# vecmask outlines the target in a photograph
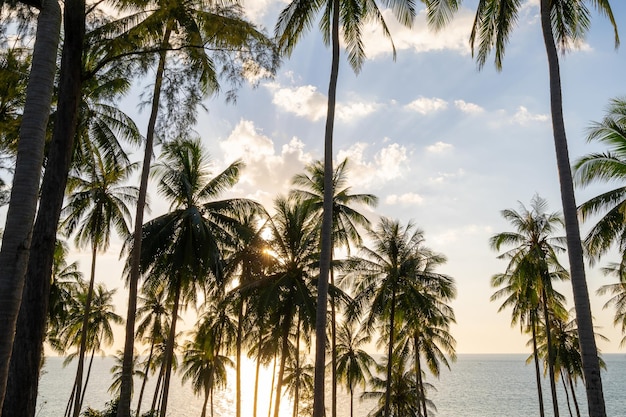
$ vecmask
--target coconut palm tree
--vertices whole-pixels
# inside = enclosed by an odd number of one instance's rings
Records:
[[[590,128],[587,140],[600,142],[609,148],[606,152],[589,154],[577,160],[574,165],[574,179],[577,185],[584,187],[597,182],[607,182],[614,181],[619,184],[626,178],[626,155],[624,148],[626,141],[626,119],[624,115],[626,108],[626,99],[616,98],[611,101],[606,115],[602,121],[593,123]],[[613,244],[617,244],[621,253],[626,255],[626,219],[623,214],[626,206],[626,188],[621,186],[594,197],[579,206],[579,213],[583,221],[595,215],[603,215],[591,229],[585,239],[585,247],[592,260],[597,260],[600,256],[604,255]],[[622,268],[626,267],[626,257],[621,260]]]
[[[492,286],[506,285],[494,294],[491,299],[507,297],[500,310],[509,306],[513,307],[513,323],[519,320],[520,324],[529,326],[533,332],[537,329],[539,309],[543,312],[544,327],[547,344],[547,350],[554,415],[559,416],[554,373],[555,359],[551,337],[551,325],[553,318],[563,316],[566,312],[563,306],[564,297],[553,289],[552,280],[565,280],[569,278],[567,271],[561,266],[557,254],[565,251],[564,238],[552,236],[564,224],[559,213],[546,213],[547,202],[536,194],[531,201],[531,210],[526,209],[520,202],[520,211],[510,209],[502,210],[501,215],[513,225],[515,231],[499,233],[491,237],[490,244],[494,250],[499,251],[504,247],[513,247],[497,257],[509,260],[505,273],[492,277]]]
[[[558,50],[565,51],[584,37],[589,27],[588,2],[602,14],[608,17],[614,29],[616,47],[619,43],[616,23],[608,0],[575,1],[567,0],[540,0],[541,27],[548,61],[551,111],[553,132],[566,234],[572,286],[582,353],[589,412],[592,417],[606,417],[597,349],[593,332],[592,317],[585,274],[579,226],[563,114],[563,107]],[[518,1],[511,2],[507,0],[480,0],[478,6],[470,38],[473,53],[475,52],[479,67],[483,67],[491,50],[495,50],[495,64],[497,69],[501,70],[505,48],[522,4]]]
[[[292,357],[290,362],[285,369],[285,374],[283,382],[286,392],[290,395],[293,400],[293,408],[292,417],[300,417],[302,409],[306,407],[307,400],[312,398],[314,383],[314,365],[308,362],[306,356],[301,355],[298,357]]]
[[[317,14],[321,14],[320,27],[325,44],[331,44],[332,52],[331,68],[328,92],[328,101],[324,139],[324,189],[322,230],[321,234],[320,279],[318,283],[318,309],[316,317],[316,367],[315,380],[314,417],[321,417],[325,414],[324,399],[324,381],[327,301],[332,248],[333,200],[332,180],[333,176],[333,138],[340,51],[340,32],[347,49],[349,63],[355,72],[359,72],[365,59],[362,37],[364,25],[373,21],[381,27],[385,36],[390,38],[390,33],[377,2],[373,0],[356,5],[353,1],[343,0],[310,1],[300,0],[292,0],[288,6],[282,10],[275,28],[279,48],[288,55],[293,51],[299,39],[311,26]],[[428,8],[429,23],[439,28],[459,6],[457,0],[445,0],[434,2],[422,0]],[[415,13],[413,0],[393,0],[382,3],[386,6],[390,7],[399,21],[406,26],[411,26]],[[336,417],[336,410],[333,406],[332,417]],[[395,48],[392,44],[395,59]]]
[[[31,0],[23,3],[40,8],[31,67],[20,130],[15,168],[11,190],[11,196],[6,217],[0,254],[0,264],[4,266],[0,271],[0,408],[4,402],[9,372],[9,366],[28,262],[30,244],[37,205],[43,158],[46,127],[49,116],[56,70],[56,62],[61,23],[61,10],[57,0],[43,1]],[[42,336],[45,331],[43,323],[32,323],[33,327],[39,326]]]
[[[123,350],[117,350],[115,355],[113,356],[114,360],[114,365],[110,369],[110,373],[112,374],[113,380],[109,387],[108,392],[113,395],[113,398],[119,398],[119,391],[121,384],[121,380],[123,357]],[[139,365],[138,357],[138,354],[135,354],[133,360],[134,358],[134,367],[133,376],[135,377],[144,378],[144,373],[136,366]],[[121,324],[121,318],[120,321]]]
[[[80,410],[81,389],[83,368],[82,364],[86,350],[88,318],[90,313],[95,277],[97,255],[99,251],[104,251],[109,248],[111,234],[114,228],[122,238],[126,238],[129,234],[130,211],[128,206],[136,202],[137,194],[137,187],[120,185],[127,180],[134,169],[136,165],[112,166],[104,161],[97,149],[94,149],[91,160],[86,161],[85,172],[76,175],[68,179],[68,192],[70,196],[67,205],[64,209],[65,219],[62,226],[69,236],[76,230],[75,244],[80,247],[90,246],[92,255],[91,274],[86,298],[85,313],[81,335],[81,344],[77,373],[77,392],[73,416],[78,417]]]
[[[346,320],[339,327],[337,335],[337,369],[338,381],[344,385],[350,396],[350,417],[354,417],[354,390],[359,385],[365,388],[366,380],[372,376],[371,371],[375,364],[375,360],[366,352],[360,348],[364,344],[369,343],[372,336],[361,329],[355,330],[353,323]]]
[[[351,285],[354,293],[354,309],[361,310],[366,307],[368,311],[364,324],[368,331],[372,331],[375,324],[380,323],[386,328],[387,357],[392,359],[396,341],[396,328],[401,324],[395,320],[405,313],[406,306],[418,306],[426,311],[433,300],[433,293],[441,300],[448,301],[455,295],[453,278],[434,272],[435,268],[445,262],[445,257],[425,247],[423,232],[412,223],[402,226],[398,221],[382,218],[375,229],[369,232],[371,247],[362,247],[360,257],[350,257],[347,264],[349,272],[344,279],[352,279]],[[391,388],[388,384],[385,401],[384,416],[388,417],[391,410]],[[392,384],[392,361],[387,362],[387,383]]]
[[[603,305],[604,309],[611,307],[615,307],[614,324],[615,326],[620,325],[621,327],[622,334],[626,333],[626,272],[623,268],[623,263],[613,263],[603,269],[604,273],[618,278],[616,283],[603,285],[597,290],[597,294],[602,296],[610,293],[611,298]],[[624,336],[620,343],[620,347],[626,345],[626,336]]]
[[[243,164],[240,160],[235,162],[211,179],[208,167],[208,158],[197,139],[184,139],[180,138],[163,146],[160,163],[155,167],[154,173],[159,179],[158,190],[161,195],[171,202],[171,211],[148,222],[143,227],[141,253],[142,268],[144,272],[150,271],[151,277],[167,278],[168,294],[173,303],[170,330],[167,343],[165,370],[163,382],[164,392],[160,408],[161,417],[166,415],[174,342],[176,331],[177,315],[180,305],[188,299],[194,300],[198,289],[207,288],[209,280],[213,285],[219,285],[223,280],[223,260],[220,248],[234,246],[234,231],[238,225],[236,213],[240,210],[254,210],[258,205],[250,200],[242,199],[216,200],[220,195],[236,183]],[[133,246],[131,252],[132,263],[132,252],[137,249]]]
[[[176,1],[162,0],[125,0],[116,4],[129,14],[112,27],[123,28],[122,33],[113,33],[121,45],[114,51],[114,55],[123,56],[139,49],[145,52],[153,52],[158,56],[152,96],[151,111],[148,123],[140,184],[140,194],[136,211],[133,247],[137,248],[130,264],[129,295],[125,345],[125,369],[118,412],[119,417],[130,417],[130,386],[131,382],[130,363],[132,358],[138,283],[140,272],[140,253],[144,210],[155,134],[162,96],[163,83],[173,53],[184,61],[184,77],[194,87],[184,88],[185,94],[191,95],[191,100],[169,103],[169,109],[182,109],[177,116],[185,115],[187,130],[195,120],[196,108],[202,98],[216,93],[220,89],[217,61],[231,59],[229,79],[242,78],[244,68],[234,69],[232,62],[252,62],[273,73],[277,64],[276,58],[264,63],[260,57],[265,53],[273,50],[273,43],[251,24],[242,18],[242,12],[235,1],[216,2],[206,0]],[[170,85],[173,89],[168,97],[179,97],[181,84],[178,80]],[[142,45],[137,45],[137,39],[142,40]],[[192,106],[181,106],[186,102]]]
[[[350,243],[360,245],[362,241],[357,226],[368,227],[370,223],[366,217],[351,207],[356,204],[360,204],[372,207],[377,204],[377,197],[371,194],[350,194],[350,187],[346,187],[347,179],[347,169],[348,159],[346,158],[334,168],[332,182],[333,186],[332,201],[332,211],[333,223],[331,240],[332,244],[331,256],[330,285],[335,285],[332,263],[334,256],[334,248],[339,247],[344,247],[350,250]],[[291,194],[303,201],[310,201],[315,207],[321,222],[323,215],[324,181],[324,167],[322,161],[317,161],[305,167],[305,173],[297,175],[292,179],[292,184],[301,188],[291,190]],[[336,338],[336,303],[332,296],[330,300],[331,312],[331,344],[330,349],[331,353],[332,405],[333,415],[335,414],[337,399],[337,377],[336,373],[337,361]]]

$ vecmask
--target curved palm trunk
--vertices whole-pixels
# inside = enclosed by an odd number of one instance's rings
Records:
[[[171,20],[165,30],[157,71],[155,77],[151,112],[147,129],[145,147],[135,219],[133,238],[133,249],[131,255],[131,265],[129,277],[129,297],[125,335],[125,341],[119,403],[117,417],[130,417],[130,406],[132,395],[132,364],[134,348],[134,340],[138,286],[140,275],[140,265],[141,243],[144,211],[146,203],[147,187],[153,150],[154,137],[166,60],[166,51],[173,26]]]
[[[573,402],[575,407],[577,417],[581,417],[581,415],[580,410],[575,391],[574,385],[572,379],[571,375],[568,371],[568,381],[572,395]]]
[[[93,362],[95,355],[95,346],[92,350],[86,376],[82,391],[82,395],[80,400],[79,409],[83,409],[82,408],[84,401],[86,389],[87,388],[91,373]]]
[[[89,286],[86,297],[84,314],[80,338],[80,348],[79,352],[76,376],[76,394],[74,400],[73,417],[78,417],[80,413],[82,395],[81,394],[83,370],[84,370],[84,360],[86,352],[87,335],[89,324],[89,318],[91,310],[91,305],[94,289],[97,248],[94,242],[92,249],[92,262]]]
[[[393,361],[392,360],[393,350],[394,336],[395,314],[395,308],[396,292],[395,287],[392,290],[391,304],[390,319],[390,332],[388,346],[388,352],[387,375],[385,395],[384,413],[384,417],[389,417],[391,394],[392,370]]]
[[[323,215],[321,235],[320,274],[318,282],[318,289],[316,313],[316,344],[314,390],[313,417],[325,417],[325,356],[326,324],[328,285],[332,244],[332,216],[333,186],[332,182],[333,172],[333,135],[337,84],[339,68],[339,0],[333,0],[332,21],[332,55],[331,70],[328,94],[328,105],[325,131],[324,154],[324,182]]]
[[[541,382],[541,375],[538,355],[537,348],[536,327],[537,323],[536,316],[536,312],[532,310],[531,315],[532,343],[533,343],[533,352],[535,371],[537,387],[540,413],[540,417],[544,417],[545,416],[543,396]]]
[[[161,392],[161,385],[163,377],[165,370],[165,361],[162,362],[160,369],[159,374],[156,385],[150,410],[152,413],[156,408],[157,400],[159,399],[159,395]]]
[[[160,411],[160,417],[165,417],[166,415],[170,381],[172,368],[174,344],[176,332],[176,327],[181,291],[180,278],[177,276],[177,281],[174,298],[174,305],[172,311],[173,315],[172,315],[170,331],[166,347],[165,358],[165,367],[163,383],[163,390]]]
[[[6,392],[10,361],[15,333],[18,314],[20,309],[31,240],[31,233],[36,211],[40,176],[43,158],[45,135],[52,97],[61,22],[61,10],[57,0],[44,1],[38,19],[36,37],[20,132],[20,136],[10,201],[6,218],[0,254],[0,329],[0,409],[2,409]],[[29,390],[26,394],[35,396],[29,399],[32,403],[33,415],[36,402],[36,391]],[[30,368],[34,365],[39,369],[39,363],[26,363]]]
[[[149,371],[152,358],[154,349],[155,340],[153,337],[151,344],[149,354],[144,372],[144,376],[142,384],[139,395],[137,406],[136,417],[140,417],[140,413],[141,405],[146,384],[147,384],[148,376]]]
[[[281,353],[281,357],[278,375],[276,385],[276,393],[274,413],[274,417],[279,417],[279,412],[282,395],[282,385],[287,357],[288,357],[288,347],[289,331],[290,323],[287,314],[284,319],[282,331],[283,332],[282,339]]]
[[[552,344],[551,329],[551,322],[547,302],[547,293],[546,295],[545,284],[542,290],[542,298],[546,339],[548,354],[548,366],[553,407],[554,415],[555,417],[559,417],[559,411],[554,368],[555,361],[554,354],[554,349]]]
[[[560,373],[561,376],[562,384],[565,392],[566,398],[569,414],[570,417],[573,417],[571,405],[570,398],[567,385],[566,384],[564,376],[562,369]]]
[[[6,406],[13,417],[35,417],[40,367],[46,330],[52,267],[57,230],[70,165],[77,122],[77,108],[81,93],[81,75],[83,46],[85,31],[85,0],[69,0],[65,2],[64,38],[60,72],[57,117],[47,156],[47,163],[41,187],[39,207],[34,227],[22,301],[18,318],[9,375]],[[46,1],[43,6],[58,8],[57,1]],[[57,46],[49,46],[56,56]]]
[[[580,346],[587,397],[589,417],[606,417],[606,413],[597,348],[594,336],[592,317],[585,274],[579,227],[577,219],[576,205],[563,116],[560,75],[558,56],[552,31],[550,16],[550,2],[546,0],[541,0],[541,24],[547,54],[549,69],[551,112],[556,155],[561,191],[561,195],[565,225],[572,286],[578,329]]]
[[[76,381],[74,381],[74,382],[70,396],[66,405],[66,408],[63,416],[66,417],[70,415],[71,411],[71,406],[73,402],[74,397],[76,392]]]

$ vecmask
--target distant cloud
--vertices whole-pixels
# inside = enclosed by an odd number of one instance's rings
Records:
[[[350,121],[362,118],[376,111],[380,106],[378,103],[357,101],[352,102],[344,103],[337,103],[337,117],[341,120],[346,121]]]
[[[453,149],[453,145],[439,141],[434,144],[427,146],[426,149],[428,152],[435,153],[442,153],[449,150]]]
[[[492,226],[486,226],[471,224],[461,228],[449,229],[441,233],[433,235],[428,239],[438,245],[442,245],[451,243],[468,236],[490,236],[493,232]]]
[[[289,3],[289,0],[242,0],[243,8],[245,13],[253,22],[257,23],[261,23],[271,5],[278,4],[285,5]]]
[[[455,16],[452,23],[443,30],[436,32],[428,28],[426,10],[421,10],[416,17],[413,28],[407,28],[397,22],[390,9],[383,10],[383,16],[389,28],[394,45],[397,51],[409,50],[418,53],[446,50],[451,50],[467,56],[470,50],[468,41],[474,17],[474,12],[466,8],[461,8]],[[392,53],[391,41],[383,35],[378,25],[373,23],[364,29],[363,35],[366,55],[372,59],[384,54],[388,55]]]
[[[400,195],[392,194],[386,197],[385,203],[391,205],[401,204],[406,205],[418,205],[423,203],[423,197],[418,194],[409,192],[410,193],[405,193]]]
[[[459,178],[465,176],[465,172],[463,169],[459,169],[455,172],[441,172],[434,176],[428,178],[428,181],[432,184],[440,184],[445,183],[453,179]]]
[[[382,148],[374,154],[373,159],[367,155],[370,145],[363,142],[357,142],[347,149],[338,151],[337,158],[340,161],[347,157],[350,161],[349,170],[349,182],[355,186],[380,186],[385,183],[396,179],[402,177],[405,172],[408,172],[407,162],[409,158],[409,152],[405,147],[393,142]]]
[[[448,104],[445,100],[438,98],[429,98],[421,97],[417,99],[404,106],[405,109],[419,113],[424,115],[447,109]]]
[[[530,122],[545,122],[549,120],[549,115],[545,114],[533,114],[529,112],[527,108],[523,106],[520,106],[517,112],[513,116],[511,120],[514,124],[515,123],[522,125],[528,124]]]
[[[455,107],[462,111],[462,112],[470,114],[476,114],[484,112],[484,109],[478,105],[473,103],[466,102],[463,100],[455,100],[454,103]]]

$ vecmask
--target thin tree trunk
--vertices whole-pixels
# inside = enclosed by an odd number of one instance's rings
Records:
[[[171,20],[165,29],[160,56],[154,84],[151,112],[147,128],[146,141],[140,183],[139,194],[137,202],[133,238],[133,245],[131,255],[129,281],[129,296],[125,334],[125,341],[119,402],[118,407],[117,417],[130,417],[130,406],[132,395],[132,365],[134,349],[134,340],[138,286],[140,275],[140,267],[141,245],[144,211],[146,203],[147,187],[153,150],[154,137],[166,60],[166,51],[173,26]]]
[[[299,361],[300,339],[300,333],[301,319],[298,315],[298,320],[296,332],[296,350],[295,365],[296,375],[295,388],[293,410],[293,417],[297,417],[298,415],[299,396],[300,378],[300,365]]]
[[[325,417],[325,359],[326,321],[329,273],[332,248],[333,173],[333,137],[337,84],[339,69],[339,0],[332,0],[332,26],[331,30],[332,52],[332,59],[328,95],[328,103],[325,132],[324,147],[324,181],[323,214],[321,236],[320,275],[318,281],[318,290],[316,312],[316,344],[314,390],[313,417]]]
[[[568,390],[563,373],[562,369],[560,373],[561,374],[561,378],[563,387],[565,392],[566,398],[569,414],[570,417],[573,417],[571,405],[570,401],[570,397],[568,391]]]
[[[573,184],[563,114],[559,62],[550,19],[550,0],[541,0],[541,23],[548,61],[549,70],[551,111],[556,157],[559,176],[567,242],[567,252],[570,265],[570,272],[578,329],[589,415],[591,417],[606,417],[606,413],[597,348],[594,336],[593,323],[585,274],[583,257]]]
[[[155,340],[153,336],[151,343],[151,345],[144,373],[144,377],[140,391],[137,406],[136,417],[140,417],[140,413],[141,405],[145,388],[147,383],[149,370],[153,353]]]
[[[236,404],[236,417],[241,417],[241,370],[242,362],[241,364],[242,350],[243,326],[244,314],[244,310],[243,312],[244,305],[243,298],[239,300],[239,306],[237,327],[236,344],[236,396],[235,400]]]
[[[572,395],[577,417],[581,417],[579,405],[578,403],[574,385],[572,379],[571,375],[568,371],[568,381]]]
[[[279,417],[280,404],[282,396],[282,385],[284,374],[285,367],[287,358],[289,353],[288,350],[288,346],[289,332],[290,322],[287,315],[285,315],[283,325],[282,331],[283,333],[282,338],[281,357],[278,376],[276,386],[276,393],[274,413],[274,417]]]
[[[353,388],[351,382],[349,387],[350,397],[350,417],[354,417],[354,393]]]
[[[206,417],[206,411],[208,403],[209,397],[209,389],[205,389],[205,395],[202,408],[201,417]]]
[[[89,287],[87,292],[84,310],[84,314],[80,336],[80,347],[78,359],[76,378],[76,394],[74,401],[73,417],[79,417],[82,396],[81,394],[83,370],[84,368],[84,358],[86,353],[87,335],[89,324],[89,318],[91,310],[91,305],[94,289],[95,275],[96,267],[97,247],[94,239],[92,250],[92,261]]]
[[[531,325],[532,333],[533,353],[535,369],[536,380],[540,413],[540,417],[545,417],[544,404],[541,382],[541,375],[537,348],[536,329],[537,322],[536,311],[531,311]]]
[[[273,368],[271,385],[269,402],[268,407],[268,417],[271,417],[273,399],[275,379],[276,374],[277,356],[277,351],[274,355],[273,364]]]
[[[92,350],[86,377],[85,380],[82,391],[82,395],[80,400],[79,409],[83,409],[82,408],[84,401],[86,389],[89,381],[92,368],[92,366],[95,354],[95,346]]]
[[[552,399],[554,415],[555,417],[559,417],[559,411],[554,368],[555,361],[554,354],[554,349],[552,343],[551,330],[552,326],[547,304],[547,293],[545,289],[545,282],[542,289],[542,298],[544,317],[544,323],[545,327],[548,358],[548,366]],[[545,280],[549,280],[549,277],[544,277]]]
[[[165,361],[163,361],[161,365],[153,397],[153,399],[150,410],[151,412],[155,411],[157,402],[159,398],[159,395],[161,391],[161,385],[163,377],[165,370]]]
[[[422,376],[421,363],[419,353],[419,343],[417,338],[415,335],[414,339],[415,351],[416,373],[416,381],[418,384],[419,394],[418,398],[420,399],[421,403],[421,408],[423,408],[423,416],[426,417],[428,416],[428,413],[426,403],[426,397],[424,385]]]
[[[61,22],[61,11],[57,0],[44,1],[39,14],[31,67],[24,107],[10,202],[8,207],[0,253],[0,332],[0,410],[4,402],[18,314],[20,310],[32,235],[32,228],[36,211],[44,149],[45,133],[50,111],[56,67],[56,62]],[[36,391],[29,390],[25,395],[35,396],[26,400],[32,401],[33,411],[36,404]],[[33,365],[39,370],[40,361]],[[25,363],[26,366],[32,367],[33,363]],[[32,323],[38,327],[42,323]]]
[[[388,344],[388,350],[387,377],[385,395],[384,413],[384,417],[389,417],[390,403],[391,396],[392,368],[393,363],[392,358],[393,352],[395,316],[395,307],[396,293],[395,286],[392,290],[391,304],[390,319],[390,327],[389,332],[390,332]]]
[[[160,417],[165,417],[166,415],[170,381],[172,368],[174,344],[176,332],[176,327],[181,291],[180,277],[176,277],[177,280],[174,298],[173,315],[172,315],[170,331],[166,347],[165,358],[165,370],[163,384],[163,391],[160,409]]]
[[[52,139],[49,145],[46,168],[41,186],[39,208],[33,231],[30,253],[13,348],[14,353],[10,365],[5,416],[10,409],[13,417],[35,417],[40,369],[47,324],[52,268],[57,230],[71,158],[77,123],[78,105],[81,93],[81,77],[83,45],[85,32],[85,4],[83,0],[69,0],[65,2],[64,37],[60,74],[57,114]],[[45,1],[44,7],[58,8],[57,0]],[[57,44],[51,50],[56,54]]]
[[[337,369],[336,334],[336,306],[334,297],[330,297],[331,315],[331,369],[332,391],[331,403],[332,405],[332,417],[337,417]],[[335,284],[334,279],[334,272],[332,267],[333,255],[333,251],[331,251],[330,283],[333,288]]]
[[[259,376],[260,373],[261,357],[262,333],[263,331],[262,325],[259,331],[259,339],[256,364],[255,377],[254,397],[253,402],[253,417],[257,417],[258,392]]]
[[[70,415],[71,410],[71,406],[73,402],[74,397],[76,392],[76,381],[74,381],[74,384],[72,388],[72,391],[68,400],[65,411],[63,416],[66,417]]]

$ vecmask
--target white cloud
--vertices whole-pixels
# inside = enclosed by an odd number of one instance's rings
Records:
[[[408,110],[417,112],[424,115],[447,109],[448,104],[445,100],[438,98],[429,98],[421,97],[404,106],[404,108]]]
[[[351,121],[362,118],[376,111],[381,106],[377,103],[370,103],[358,101],[359,102],[355,102],[345,103],[347,104],[339,103],[337,106],[337,116],[339,120],[346,121]]]
[[[243,0],[243,9],[248,17],[255,23],[261,23],[266,14],[267,11],[270,10],[270,6],[277,4],[281,6],[281,9],[285,5],[289,3],[289,0]]]
[[[386,197],[385,202],[386,204],[393,205],[399,204],[406,205],[418,205],[423,203],[423,197],[418,194],[409,192],[410,193],[405,193],[400,195],[392,194]]]
[[[327,105],[327,99],[325,95],[318,92],[316,87],[311,85],[306,85],[293,88],[282,87],[276,83],[266,83],[265,86],[269,88],[274,94],[272,102],[284,111],[295,114],[301,117],[305,117],[315,122],[325,116]]]
[[[427,146],[426,149],[428,152],[435,153],[442,153],[447,151],[453,149],[453,145],[439,141],[434,144]]]
[[[358,142],[347,149],[338,151],[337,160],[341,161],[345,158],[349,158],[349,183],[356,187],[360,186],[375,187],[399,178],[408,170],[407,163],[409,156],[408,150],[403,146],[396,143],[392,143],[382,148],[374,155],[373,160],[368,158],[366,154],[370,145],[362,142]]]
[[[441,184],[446,183],[453,179],[459,178],[465,176],[465,171],[461,168],[454,172],[440,172],[435,176],[428,178],[429,183],[437,185],[437,184]]]
[[[530,122],[545,122],[549,120],[549,116],[546,114],[536,114],[530,113],[526,107],[520,106],[517,111],[513,116],[511,120],[512,123],[516,123],[522,125],[528,124]]]
[[[481,226],[479,225],[471,224],[461,228],[449,229],[441,233],[433,235],[428,239],[433,241],[437,246],[453,243],[465,237],[490,236],[493,232],[492,226]]]
[[[464,100],[455,100],[454,103],[455,107],[462,111],[462,112],[470,114],[476,114],[484,112],[484,109],[478,105],[477,104],[465,102]]]
[[[383,16],[389,28],[396,51],[409,50],[419,53],[432,51],[451,50],[456,51],[464,55],[469,55],[470,50],[468,41],[474,17],[474,12],[466,8],[461,8],[452,21],[444,30],[436,32],[428,28],[425,10],[420,11],[416,17],[412,28],[407,28],[397,22],[390,9],[383,10]],[[384,54],[392,54],[392,47],[389,39],[383,35],[378,25],[372,23],[362,30],[366,55],[371,58]]]

